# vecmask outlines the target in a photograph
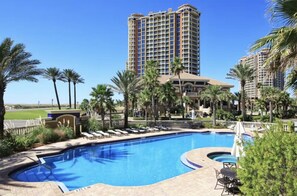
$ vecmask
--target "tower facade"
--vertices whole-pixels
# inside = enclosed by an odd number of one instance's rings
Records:
[[[185,72],[200,76],[200,12],[194,7],[188,4],[186,4],[179,7],[177,11],[172,11],[172,9],[168,9],[168,11],[158,12],[155,13],[151,12],[146,16],[139,14],[132,14],[128,19],[128,56],[127,69],[136,71],[135,72],[140,76],[144,74],[145,66],[146,61],[151,60],[159,61],[159,71],[160,75],[171,75],[171,65],[174,57],[180,57],[185,68]]]
[[[263,86],[269,86],[273,87],[278,88],[281,90],[285,89],[284,88],[284,73],[280,71],[278,71],[274,73],[270,73],[267,68],[263,66],[265,62],[268,57],[269,51],[269,49],[262,49],[262,50],[255,54],[241,58],[239,62],[243,64],[247,64],[250,66],[254,69],[255,69],[255,76],[253,80],[246,83],[245,90],[247,94],[247,97],[252,98],[259,98],[260,96],[260,87]]]

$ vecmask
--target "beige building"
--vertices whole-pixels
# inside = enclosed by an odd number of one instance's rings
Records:
[[[244,57],[240,59],[240,63],[249,65],[256,70],[255,72],[255,76],[254,80],[247,82],[245,88],[248,97],[251,98],[255,99],[260,97],[260,86],[269,86],[278,88],[282,90],[283,90],[284,86],[284,73],[280,71],[279,71],[275,73],[270,73],[263,65],[268,56],[269,52],[269,49],[262,49],[261,51],[255,54]]]
[[[175,57],[181,58],[183,65],[186,67],[185,72],[193,74],[200,75],[200,12],[194,7],[188,4],[186,4],[179,7],[177,11],[173,11],[172,9],[168,9],[168,11],[156,12],[151,12],[145,16],[141,14],[132,14],[128,19],[128,56],[127,69],[133,70],[140,76],[144,74],[145,64],[147,60],[154,60],[158,61],[160,66],[159,69],[160,75],[171,75],[171,63]]]
[[[210,78],[199,76],[193,74],[185,73],[181,73],[180,75],[183,94],[191,98],[194,102],[197,108],[201,108],[206,106],[204,101],[200,99],[200,93],[206,86],[211,85],[216,85],[221,86],[222,90],[230,91],[230,89],[235,86]],[[179,81],[178,76],[166,75],[161,75],[159,78],[160,83],[163,84],[169,81],[171,81],[176,90],[176,93],[179,94]]]

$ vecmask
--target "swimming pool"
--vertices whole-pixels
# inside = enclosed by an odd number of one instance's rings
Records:
[[[74,190],[83,187],[98,183],[102,183],[117,186],[139,186],[152,184],[170,178],[174,177],[193,170],[183,165],[180,159],[182,154],[192,149],[204,147],[232,147],[234,138],[234,134],[222,134],[207,132],[209,133],[184,133],[137,139],[110,143],[82,146],[66,150],[59,155],[43,157],[45,165],[37,165],[11,173],[11,178],[15,180],[31,182],[50,181],[58,181],[63,183],[70,190]]]

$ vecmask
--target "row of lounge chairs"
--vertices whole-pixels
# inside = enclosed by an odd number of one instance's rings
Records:
[[[151,132],[161,131],[165,131],[169,130],[169,128],[164,126],[154,126],[156,127],[151,127],[133,128],[128,128],[121,130],[122,129],[108,130],[106,132],[99,130],[101,131],[97,131],[81,132],[81,134],[82,136],[88,139],[94,139],[98,138],[111,137],[112,135],[119,136],[127,135],[132,134],[137,134]]]

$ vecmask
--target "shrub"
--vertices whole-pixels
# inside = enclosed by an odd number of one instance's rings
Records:
[[[40,140],[40,136],[47,128],[44,126],[39,126],[35,128],[34,127],[33,131],[28,135],[34,139],[34,143],[42,142]]]
[[[14,149],[14,142],[15,144],[14,138],[9,135],[7,137],[1,140],[0,141],[0,157],[4,157],[9,155],[13,153]]]
[[[270,116],[268,115],[264,115],[260,117],[260,121],[263,122],[269,122],[270,120]]]
[[[58,134],[51,129],[45,129],[43,133],[42,133],[38,136],[41,143],[46,144],[56,142],[60,140],[58,139],[60,139]]]
[[[144,117],[133,117],[133,120],[144,120]]]
[[[21,151],[26,150],[31,148],[35,142],[35,138],[33,138],[28,134],[26,135],[20,135],[14,136],[14,147],[13,145],[14,150],[19,151]]]
[[[283,124],[279,123],[277,126],[273,126],[270,130],[264,133],[262,137],[256,137],[253,143],[246,146],[245,149],[245,156],[239,160],[240,168],[238,171],[238,176],[243,185],[240,188],[244,195],[297,195],[297,180],[296,176],[297,172],[297,134],[293,132],[287,132],[283,130]]]
[[[243,116],[241,115],[239,116],[237,116],[237,120],[239,121],[253,121],[253,117],[250,115],[246,115],[245,119],[243,120]]]
[[[217,118],[220,120],[235,120],[235,116],[230,112],[219,109],[217,112]]]
[[[88,120],[88,129],[86,130],[96,131],[102,129],[101,123],[97,120],[95,118],[91,118],[89,119]]]

